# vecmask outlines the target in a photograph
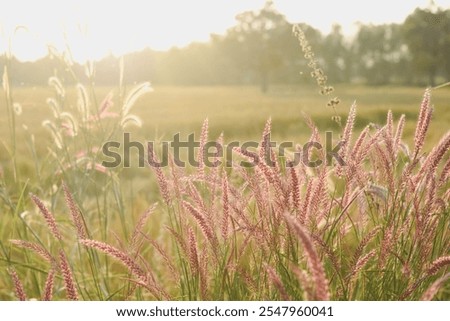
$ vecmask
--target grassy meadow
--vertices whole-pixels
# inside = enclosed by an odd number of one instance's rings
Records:
[[[227,140],[258,140],[267,119],[273,118],[273,138],[281,140],[291,140],[299,144],[311,134],[304,121],[303,113],[309,115],[321,130],[339,130],[338,126],[331,120],[332,110],[326,106],[327,98],[319,94],[316,87],[306,86],[273,86],[269,93],[263,94],[257,87],[247,86],[223,87],[219,86],[201,87],[156,87],[153,92],[141,98],[133,109],[143,121],[143,125],[138,134],[145,139],[152,140],[156,138],[171,139],[176,132],[186,135],[195,132],[198,136],[202,122],[208,117],[212,137],[217,136],[223,132]],[[374,87],[347,85],[336,85],[335,94],[342,100],[337,110],[344,120],[353,102],[358,105],[358,118],[355,125],[358,130],[371,123],[384,123],[388,109],[392,111],[395,117],[405,114],[408,121],[405,130],[405,140],[411,142],[420,102],[425,88],[415,87],[400,87],[386,86]],[[41,125],[43,121],[50,118],[53,113],[45,101],[54,94],[51,87],[36,87],[30,88],[15,88],[14,95],[15,99],[22,104],[23,114],[16,119],[18,127],[24,125],[42,141],[49,139]],[[450,120],[450,92],[447,87],[433,92],[433,103],[435,110],[433,120],[433,126],[426,141],[435,144],[446,131]],[[111,91],[117,95],[118,89],[101,87],[96,90],[99,101]],[[7,137],[7,119],[3,116],[0,120],[1,137]],[[76,105],[76,94],[74,89],[68,88],[68,104]],[[5,99],[2,92],[1,101]]]
[[[273,86],[265,95],[255,87],[154,87],[153,93],[144,88],[67,87],[62,90],[58,84],[43,88],[14,87],[1,90],[0,145],[0,299],[143,300],[166,299],[181,300],[387,300],[450,299],[449,274],[450,251],[449,162],[450,87],[431,91],[431,103],[422,100],[426,89],[414,87],[375,87],[336,85],[334,94],[342,100],[336,109],[342,118],[342,128],[331,120],[334,111],[326,107],[327,99],[311,86]],[[207,168],[200,162],[200,168],[137,168],[135,159],[132,168],[103,169],[99,164],[103,158],[100,147],[108,140],[122,140],[122,132],[131,132],[134,141],[169,141],[178,131],[182,138],[193,132],[202,145],[207,139],[216,140],[223,132],[223,141],[263,141],[269,132],[272,140],[299,143],[323,139],[325,131],[332,131],[335,142],[342,138],[346,143],[341,154],[349,160],[349,166],[286,168],[280,157],[273,168],[258,166],[254,169],[230,168]],[[138,116],[143,126],[118,126],[125,121],[138,122]],[[53,98],[59,106],[51,110],[47,98]],[[310,116],[316,127],[308,126],[304,114]],[[246,159],[247,154],[236,152],[236,158]],[[258,152],[275,153],[262,146]],[[356,100],[356,112],[350,108]]]

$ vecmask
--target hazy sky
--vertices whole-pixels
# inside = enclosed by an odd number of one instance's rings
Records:
[[[44,56],[47,52],[47,44],[51,44],[60,49],[64,48],[65,36],[76,60],[82,61],[88,58],[97,59],[109,53],[117,55],[147,47],[160,50],[164,50],[174,46],[183,46],[193,41],[207,41],[210,33],[223,33],[235,23],[234,17],[239,12],[261,8],[266,0],[154,0],[140,1],[136,0],[118,1],[73,0],[67,1],[45,0],[35,1],[13,0],[1,0],[0,21],[0,52],[5,52],[10,38],[13,53],[20,59],[29,60]],[[373,0],[369,1],[341,0],[274,0],[276,8],[292,22],[305,22],[325,32],[329,31],[333,23],[339,23],[344,27],[344,31],[349,34],[355,31],[355,22],[371,23],[402,22],[417,6],[426,7],[430,0]],[[435,0],[436,4],[444,8],[450,8],[450,0]],[[19,29],[15,32],[16,26],[24,26],[28,29]]]

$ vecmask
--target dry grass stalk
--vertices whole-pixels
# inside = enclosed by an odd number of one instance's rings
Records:
[[[266,156],[270,155],[269,152],[270,147],[269,145],[271,133],[271,126],[272,122],[270,117],[266,122],[260,144],[259,157],[262,161],[266,161]]]
[[[48,273],[44,288],[43,294],[42,297],[42,301],[48,301],[52,300],[53,296],[53,292],[54,282],[56,270],[53,268],[51,268]]]
[[[65,183],[62,184],[62,185],[66,201],[66,203],[70,211],[72,220],[75,226],[77,231],[77,235],[79,239],[85,239],[87,238],[87,234],[85,226],[85,222],[82,215],[77,206],[73,198],[73,197]]]
[[[363,256],[358,259],[358,260],[351,271],[348,277],[348,278],[350,281],[364,268],[371,258],[375,257],[376,252],[375,250],[371,250],[370,252]]]
[[[391,226],[384,233],[383,240],[382,238],[381,246],[378,263],[378,268],[383,269],[385,265],[388,255],[391,251],[392,245],[393,247],[394,237],[394,228],[395,227]]]
[[[416,159],[422,148],[424,143],[426,134],[428,130],[430,121],[431,121],[432,109],[430,106],[430,91],[431,90],[427,89],[424,94],[422,102],[420,108],[416,129],[414,137],[414,159]]]
[[[443,256],[430,263],[427,269],[423,272],[423,276],[418,279],[413,283],[410,284],[403,293],[399,297],[400,300],[404,300],[413,294],[414,292],[426,278],[427,278],[438,273],[441,268],[450,264],[450,256]],[[433,290],[434,291],[438,289],[432,289],[434,284],[429,287],[430,292],[427,295],[427,297],[432,294]],[[421,296],[425,296],[425,292],[424,294]]]
[[[147,275],[147,282],[144,282],[138,279],[139,280],[129,280],[130,282],[146,289],[158,300],[162,300],[164,299],[168,301],[172,300],[171,296],[162,288],[158,285],[154,276],[150,271]]]
[[[101,251],[106,254],[116,259],[122,263],[126,267],[127,267],[131,274],[135,275],[138,279],[144,283],[148,282],[147,275],[137,263],[125,253],[110,245],[99,241],[91,240],[80,240],[80,243],[88,247],[91,247]]]
[[[440,186],[446,185],[444,184],[449,181],[450,175],[450,158],[449,158],[444,166],[440,175],[439,183],[439,187]]]
[[[251,292],[255,293],[256,294],[258,290],[257,284],[256,283],[251,276],[249,272],[247,272],[244,268],[240,267],[237,267],[237,272]]]
[[[435,274],[442,268],[447,265],[450,265],[450,256],[442,256],[435,260],[431,263],[426,271],[426,275],[431,276]]]
[[[59,253],[60,265],[60,269],[63,276],[63,277],[68,300],[77,301],[78,299],[78,291],[77,291],[73,276],[72,271],[67,260],[66,256],[62,250],[60,250]]]
[[[290,301],[290,298],[279,277],[275,271],[271,266],[267,265],[266,266],[266,270],[268,274],[269,278],[272,282],[279,292],[282,300],[285,301]]]
[[[199,264],[200,286],[200,292],[202,300],[208,300],[209,295],[208,294],[208,273],[207,275],[208,269],[208,256],[206,248],[204,246],[201,252]]]
[[[360,160],[361,162],[361,153],[364,141],[368,135],[369,131],[369,127],[365,127],[356,140],[353,146],[352,151],[352,155],[350,159],[347,161],[355,161],[353,162],[359,163]]]
[[[189,252],[189,260],[193,274],[196,275],[199,273],[199,263],[197,247],[197,240],[196,240],[194,231],[190,227],[188,231]]]
[[[179,273],[176,269],[174,265],[173,259],[169,257],[168,253],[162,248],[160,244],[146,235],[142,233],[142,234],[147,241],[154,247],[161,256],[166,264],[169,268],[171,277],[175,282],[177,284],[179,283],[180,277]]]
[[[307,301],[314,300],[314,297],[315,298],[313,285],[310,277],[307,272],[301,269],[297,266],[291,263],[290,266],[291,271],[292,271],[299,282],[303,290],[304,297],[303,299]]]
[[[289,170],[291,177],[291,183],[290,188],[292,191],[292,196],[293,206],[295,210],[297,215],[298,215],[300,208],[300,188],[299,179],[296,171],[294,167],[290,165]]]
[[[311,46],[309,43],[305,34],[299,25],[293,25],[293,34],[298,40],[305,58],[308,60],[308,65],[311,69],[311,75],[316,81],[322,95],[328,95],[334,91],[334,87],[327,85],[327,77],[323,71],[318,65],[318,61],[315,57]],[[328,101],[327,106],[333,108],[335,115],[332,119],[336,121],[340,126],[340,116],[337,115],[336,107],[340,102],[339,98],[335,97]]]
[[[205,214],[205,217],[212,228],[214,228],[214,221],[211,216],[211,214],[206,205],[204,199],[199,190],[194,184],[192,180],[188,180],[187,182],[188,190],[188,194],[195,202],[199,208],[201,212]]]
[[[402,114],[398,122],[397,129],[394,138],[394,144],[393,148],[395,155],[396,158],[399,150],[400,150],[401,140],[402,137],[405,124],[405,120],[406,118],[404,114]]]
[[[21,301],[26,301],[27,299],[23,285],[17,273],[14,268],[10,267],[8,270],[9,273],[13,282],[16,295],[17,298]]]
[[[450,132],[448,132],[433,149],[422,166],[417,176],[419,180],[426,173],[430,174],[435,173],[438,166],[441,161],[450,148]]]
[[[146,210],[140,217],[138,221],[135,226],[134,230],[131,237],[130,243],[130,247],[132,250],[136,248],[138,241],[138,239],[142,232],[142,230],[151,214],[155,211],[157,204],[154,204]]]
[[[385,182],[387,183],[388,187],[388,196],[394,192],[394,184],[395,182],[394,177],[393,168],[390,161],[388,156],[382,148],[377,144],[376,143],[375,148],[376,154],[380,161],[382,166],[383,171],[382,172],[385,178]]]
[[[315,219],[319,217],[318,212],[326,196],[325,183],[326,185],[326,172],[324,167],[320,172],[316,183],[314,187],[314,189],[310,198],[310,201],[308,205],[307,216],[307,218],[311,218]]]
[[[205,158],[205,146],[207,142],[208,136],[208,118],[206,118],[203,123],[200,138],[199,150],[198,155],[198,165],[199,163],[198,171],[201,178],[204,179],[205,177],[205,166],[204,162]]]
[[[425,222],[426,223],[430,217],[430,213],[432,213],[433,207],[435,204],[437,196],[436,194],[437,190],[436,176],[435,175],[430,173],[426,180],[428,180],[426,190],[426,194],[424,203],[425,205],[422,213],[422,217]]]
[[[151,166],[155,173],[163,200],[168,205],[172,204],[171,203],[171,199],[169,190],[168,181],[165,176],[163,172],[161,166],[155,165],[157,166]],[[148,159],[151,160],[156,163],[159,163],[159,159],[155,152],[152,144],[148,144]]]
[[[171,227],[166,225],[165,228],[172,236],[174,238],[176,242],[183,252],[184,253],[188,253],[188,247],[186,244],[185,240],[175,229]]]
[[[440,289],[450,277],[450,273],[448,273],[443,276],[435,281],[422,295],[420,299],[422,301],[430,301],[433,299]]]
[[[303,201],[303,205],[301,208],[299,220],[301,224],[304,224],[306,220],[308,212],[308,207],[310,203],[311,196],[313,188],[313,180],[311,179],[307,182],[306,193]]]
[[[312,234],[311,237],[313,239],[314,243],[321,247],[323,251],[331,262],[334,269],[337,274],[340,274],[341,266],[337,257],[333,250],[328,246],[320,236],[316,234]]]
[[[153,90],[149,82],[145,82],[143,83],[138,85],[131,90],[128,94],[124,101],[124,103],[122,107],[122,114],[123,116],[128,115],[131,109],[135,104],[138,99],[147,93],[151,92]]]
[[[176,165],[172,155],[169,155],[169,165],[171,172],[172,183],[175,196],[175,199],[181,199],[182,190],[181,181],[180,183],[181,177],[180,168]]]
[[[37,206],[44,217],[49,228],[53,236],[57,239],[61,241],[62,240],[62,236],[57,226],[56,221],[53,215],[36,195],[32,194],[30,194],[30,196],[33,201]]]
[[[354,253],[352,261],[352,267],[353,265],[352,271],[356,266],[363,252],[363,251],[367,245],[378,233],[381,229],[378,225],[362,239],[359,244]]]
[[[222,176],[222,198],[223,210],[221,231],[223,239],[226,240],[228,239],[229,229],[230,206],[229,201],[229,187],[228,178],[226,172],[224,172]]]
[[[33,251],[39,255],[43,258],[49,263],[53,265],[57,262],[56,261],[50,253],[44,248],[40,245],[35,243],[21,240],[10,240],[11,243],[22,248],[25,248]]]
[[[394,150],[394,139],[393,134],[394,136],[393,129],[393,117],[392,112],[393,111],[389,110],[387,116],[386,126],[386,130],[383,132],[384,136],[384,140],[386,148],[389,158],[391,164],[394,164],[395,159]]]
[[[187,201],[183,201],[182,204],[185,209],[194,217],[203,233],[206,239],[210,242],[213,247],[213,249],[215,249],[218,242],[217,241],[216,236],[206,217],[199,211],[189,203]]]
[[[302,244],[305,251],[315,284],[315,291],[317,300],[329,300],[330,298],[328,283],[322,264],[319,258],[312,242],[309,236],[298,223],[294,221],[292,217],[288,215],[284,215],[285,219],[289,226],[293,229],[300,240]]]
[[[222,155],[221,154],[221,149],[217,146],[224,146],[223,131],[216,141],[216,150],[213,154],[213,167],[210,171],[210,174],[205,177],[206,182],[211,186],[210,193],[210,197],[211,199],[210,204],[210,208],[214,208],[214,206],[218,197],[217,188],[220,188],[221,184],[221,173],[222,173],[220,165]]]
[[[370,139],[366,141],[366,142],[360,150],[359,157],[357,158],[359,162],[363,161],[364,159],[368,157],[369,154],[373,151],[373,147],[381,141],[380,138],[383,134],[383,133],[385,129],[384,127],[379,129],[372,135]]]
[[[424,278],[422,277],[409,285],[403,293],[399,296],[399,300],[404,300],[410,296],[419,286],[424,280]]]
[[[348,115],[346,124],[343,131],[342,137],[342,141],[343,143],[341,149],[339,153],[345,163],[350,158],[349,155],[350,148],[349,147],[351,143],[352,135],[355,121],[356,117],[356,113],[357,109],[355,101],[352,105]],[[342,166],[338,164],[337,168],[336,169],[336,174],[339,176],[343,175],[342,174],[342,170],[343,170]]]

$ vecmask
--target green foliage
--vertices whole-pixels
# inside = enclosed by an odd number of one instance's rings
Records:
[[[435,10],[427,9],[417,9],[408,17],[403,25],[403,30],[405,37],[412,59],[412,68],[416,73],[414,74],[428,77],[428,84],[434,86],[436,82],[436,77],[441,75],[448,79],[450,76],[450,63],[449,59],[450,53],[450,10],[445,10],[439,9]]]
[[[369,84],[380,85],[395,82],[405,83],[409,81],[410,77],[408,62],[408,48],[404,43],[401,30],[401,26],[397,24],[390,24],[377,26],[369,25],[361,25],[353,48],[353,55],[358,62],[356,68],[361,76],[368,80]]]

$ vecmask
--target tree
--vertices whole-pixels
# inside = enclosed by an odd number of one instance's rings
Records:
[[[401,75],[403,71],[398,69],[405,64],[406,54],[406,49],[402,40],[401,29],[400,25],[394,24],[386,24],[382,25],[361,25],[353,45],[353,52],[356,62],[357,74],[365,78],[369,84],[380,85],[392,82]]]
[[[285,17],[276,11],[272,1],[267,1],[262,9],[258,11],[248,11],[240,14],[235,18],[238,22],[236,26],[228,30],[225,40],[227,45],[227,51],[238,65],[249,72],[250,78],[258,78],[262,92],[267,92],[269,84],[271,73],[282,65],[284,56],[283,51],[283,46],[286,42],[293,41],[291,30],[291,25],[286,21]]]
[[[350,81],[351,57],[343,36],[341,26],[337,24],[333,26],[331,33],[326,36],[323,42],[321,55],[324,60],[324,69],[331,83]]]
[[[436,81],[436,77],[440,74],[445,77],[450,77],[450,10],[434,9],[433,8],[423,9],[418,8],[410,15],[407,18],[403,25],[404,37],[408,46],[414,68],[418,75],[427,77],[429,85],[434,86]]]

